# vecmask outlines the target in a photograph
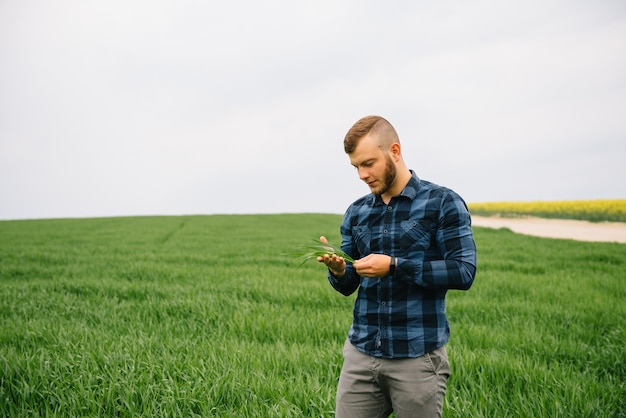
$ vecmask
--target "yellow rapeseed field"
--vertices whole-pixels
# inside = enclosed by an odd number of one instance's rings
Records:
[[[515,202],[500,202],[472,203],[468,204],[471,213],[477,215],[484,215],[488,216],[495,215],[506,217],[512,217],[531,216],[547,218],[572,219],[600,222],[605,221],[626,222],[626,199],[602,199],[598,200],[547,201]]]

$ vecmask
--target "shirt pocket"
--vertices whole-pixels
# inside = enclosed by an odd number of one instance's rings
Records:
[[[425,220],[411,220],[401,221],[401,228],[399,242],[401,248],[414,251],[426,251],[430,246],[431,240],[434,233],[435,227],[432,222]]]
[[[359,255],[356,257],[360,258],[371,253],[370,245],[371,241],[371,231],[368,227],[364,226],[357,226],[353,228],[353,234],[356,246],[357,251]]]

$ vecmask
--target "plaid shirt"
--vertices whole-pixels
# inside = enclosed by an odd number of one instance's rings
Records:
[[[358,290],[353,313],[353,322],[347,337],[357,349],[372,356],[388,358],[418,357],[443,345],[448,341],[450,330],[445,311],[445,296],[449,289],[468,290],[474,281],[476,266],[476,251],[468,209],[461,197],[451,190],[420,179],[412,171],[412,177],[403,191],[386,205],[379,196],[370,194],[357,200],[347,209],[340,229],[342,237],[341,249],[356,260],[370,254],[384,254],[399,258],[395,274],[377,278],[360,277],[349,263],[345,275],[339,279],[329,273],[329,281],[336,290],[347,296]]]

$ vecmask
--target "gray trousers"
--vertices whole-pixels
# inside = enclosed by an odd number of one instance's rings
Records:
[[[445,347],[439,348],[418,358],[396,359],[375,358],[360,352],[347,340],[343,350],[344,361],[338,385],[336,403],[336,418],[384,418],[394,412],[397,418],[418,417],[441,417],[446,386],[446,381],[450,374],[449,364]]]

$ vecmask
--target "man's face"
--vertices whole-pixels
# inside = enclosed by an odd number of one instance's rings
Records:
[[[366,134],[360,141],[353,152],[349,156],[352,165],[357,169],[360,179],[364,181],[370,188],[371,192],[376,195],[381,195],[388,191],[392,186],[396,178],[396,166],[388,153],[384,152],[378,140]]]

